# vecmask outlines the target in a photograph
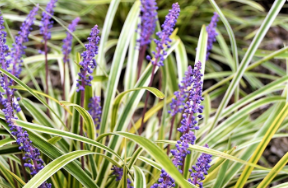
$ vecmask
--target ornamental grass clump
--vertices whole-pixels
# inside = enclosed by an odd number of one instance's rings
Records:
[[[131,1],[63,1],[49,0],[38,5],[30,1],[17,1],[17,5],[6,0],[1,4],[0,33],[0,187],[7,188],[105,188],[148,188],[233,188],[251,187],[260,188],[269,187],[273,188],[286,187],[288,154],[281,150],[283,144],[277,145],[278,157],[272,164],[267,155],[274,144],[271,140],[285,139],[288,125],[287,84],[288,79],[286,68],[280,64],[286,62],[288,47],[269,47],[279,31],[284,32],[287,24],[283,16],[277,16],[286,1],[276,0],[267,14],[259,2],[248,3],[243,1],[186,1],[143,0]],[[272,34],[266,34],[272,25],[275,29]],[[43,49],[44,53],[39,53],[39,49]],[[277,58],[276,65],[273,58]]]

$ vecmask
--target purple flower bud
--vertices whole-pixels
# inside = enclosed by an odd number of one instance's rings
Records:
[[[191,153],[188,149],[190,144],[194,144],[196,139],[194,131],[199,129],[198,125],[197,127],[196,113],[201,113],[203,108],[200,104],[203,99],[202,96],[202,84],[201,77],[202,79],[201,68],[201,63],[199,60],[195,65],[193,70],[190,65],[185,73],[185,77],[179,86],[179,91],[175,92],[176,98],[170,103],[171,109],[170,114],[175,115],[179,112],[183,112],[181,123],[181,126],[177,130],[183,134],[177,142],[175,149],[171,150],[171,154],[173,155],[172,162],[178,169],[182,174],[182,167],[184,163],[186,156]],[[173,184],[172,179],[163,169],[159,181],[158,179],[159,184],[153,184],[152,188],[169,186]]]
[[[23,60],[21,58],[25,53],[24,49],[27,47],[23,45],[24,42],[28,42],[28,36],[31,30],[31,26],[33,25],[35,18],[36,15],[38,11],[38,5],[32,9],[24,22],[23,22],[19,32],[18,31],[18,36],[15,37],[15,43],[14,43],[12,48],[11,49],[11,59],[9,60],[9,64],[11,64],[12,68],[11,73],[17,77],[19,77],[20,74],[22,70],[22,64]]]
[[[114,164],[111,169],[113,172],[110,174],[113,175],[116,177],[116,181],[120,181],[122,179],[123,173],[123,168],[115,166]],[[133,188],[133,186],[131,186],[131,182],[132,183],[130,179],[128,177],[127,180],[127,188]]]
[[[191,173],[191,179],[187,180],[190,182],[194,184],[195,185],[199,185],[200,188],[203,188],[203,183],[200,181],[203,181],[205,178],[204,174],[205,175],[209,174],[208,173],[209,168],[212,167],[208,164],[212,161],[212,155],[208,154],[202,153],[198,159],[196,165],[193,165],[191,170],[190,168],[189,170]],[[207,144],[206,143],[204,147],[209,148]]]
[[[43,36],[44,41],[46,41],[50,39],[51,37],[51,32],[50,30],[53,26],[53,21],[51,19],[54,13],[54,9],[56,5],[57,0],[52,0],[47,4],[46,9],[47,10],[42,13],[42,16],[40,28],[40,34],[44,35]]]
[[[75,31],[77,24],[80,20],[80,19],[78,16],[77,19],[76,17],[68,27],[69,31],[70,31],[69,33],[67,30],[66,35],[67,35],[65,39],[63,41],[62,51],[64,56],[63,58],[63,62],[66,63],[70,62],[69,61],[69,55],[71,51],[71,48],[73,36],[72,35],[70,32],[73,32]]]
[[[172,33],[174,29],[173,29],[176,23],[180,12],[180,8],[177,2],[172,5],[172,9],[170,10],[169,11],[168,15],[166,15],[164,23],[162,25],[162,31],[156,33],[160,40],[154,39],[155,44],[156,42],[156,52],[153,52],[155,60],[153,61],[152,62],[153,65],[162,66],[164,65],[163,62],[165,58],[166,52],[165,45],[167,49],[168,48],[171,47],[168,45],[172,40],[169,38]]]
[[[100,126],[102,111],[100,100],[100,97],[95,96],[90,99],[90,103],[88,105],[89,111],[88,111],[92,117],[94,121],[94,123],[96,126],[96,130],[99,130]]]
[[[92,29],[92,30],[89,37],[88,38],[89,43],[85,45],[86,49],[81,55],[83,59],[82,60],[79,64],[81,65],[80,71],[78,74],[80,78],[76,81],[78,81],[77,86],[78,87],[77,92],[78,92],[85,89],[85,85],[87,86],[91,86],[91,82],[93,78],[94,77],[87,75],[93,73],[93,71],[97,64],[96,63],[96,59],[95,61],[94,56],[98,54],[98,46],[97,46],[100,40],[100,37],[98,36],[99,32],[98,27],[96,24]]]
[[[213,44],[216,40],[216,37],[218,34],[216,31],[217,24],[219,15],[215,12],[213,17],[212,18],[210,23],[206,28],[207,33],[208,33],[207,50],[206,59],[208,59],[210,54],[211,49],[212,51]]]
[[[155,1],[156,0],[141,0],[141,24],[138,25],[139,30],[141,31],[140,35],[140,39],[137,41],[140,45],[140,47],[143,46],[150,44],[151,40],[151,37],[154,32],[156,26],[157,16],[157,12],[156,10],[158,9],[157,4]]]

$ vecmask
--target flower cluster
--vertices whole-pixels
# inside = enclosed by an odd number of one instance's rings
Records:
[[[69,62],[69,55],[71,51],[72,40],[73,38],[72,34],[70,32],[74,32],[76,28],[77,24],[80,20],[80,19],[78,16],[77,19],[76,17],[68,27],[69,33],[67,30],[66,34],[66,38],[63,41],[62,51],[64,56],[63,59],[64,64]]]
[[[113,171],[111,175],[114,175],[116,177],[116,181],[120,181],[122,179],[123,173],[123,168],[119,167],[113,165],[111,169]],[[131,180],[128,178],[127,179],[127,188],[133,188]]]
[[[77,92],[82,91],[84,91],[85,87],[85,85],[90,86],[91,86],[91,82],[93,78],[91,75],[87,75],[89,74],[92,74],[94,69],[96,66],[96,61],[94,58],[94,56],[98,54],[98,46],[97,46],[100,40],[100,37],[98,36],[99,32],[98,27],[96,24],[92,29],[91,34],[90,32],[90,37],[88,37],[89,43],[85,45],[86,49],[81,55],[83,59],[79,64],[81,65],[80,71],[78,74],[80,78],[76,81],[78,81],[77,86],[78,87]]]
[[[23,45],[23,43],[28,41],[28,36],[30,32],[32,26],[35,19],[35,15],[37,14],[39,7],[38,9],[38,5],[36,8],[35,6],[29,14],[26,20],[23,22],[19,32],[18,31],[18,36],[15,36],[15,42],[12,47],[11,50],[11,59],[8,61],[12,61],[9,64],[13,65],[11,73],[17,77],[19,77],[20,74],[22,70],[22,64],[23,60],[21,58],[25,53],[24,49],[27,47]]]
[[[194,69],[190,66],[189,66],[181,85],[179,86],[180,90],[178,94],[181,98],[178,103],[184,104],[184,109],[181,122],[181,126],[177,130],[183,134],[177,142],[176,149],[170,151],[173,156],[172,161],[174,165],[178,168],[181,174],[182,172],[182,168],[186,156],[191,153],[188,149],[190,144],[194,144],[196,139],[194,131],[200,129],[197,125],[197,117],[201,118],[201,115],[195,116],[195,114],[203,112],[203,106],[199,104],[203,101],[202,92],[202,82],[201,77],[202,79],[201,69],[202,65],[200,61],[195,64]],[[174,187],[174,181],[163,169],[160,176],[158,183],[160,184],[155,184],[150,188],[165,187]],[[173,113],[177,113],[179,110],[174,108]],[[172,107],[178,105],[172,101],[173,104]]]
[[[156,183],[151,186],[151,188],[164,188],[175,187],[175,182],[169,175],[166,171],[162,169],[161,172],[160,179],[159,177],[158,182],[159,184]]]
[[[40,34],[44,35],[43,36],[44,41],[46,41],[50,39],[51,37],[51,33],[50,29],[53,27],[53,23],[55,23],[51,19],[54,13],[54,9],[56,5],[57,0],[52,0],[47,4],[46,9],[42,14],[41,24],[40,29]]]
[[[143,46],[150,44],[152,34],[153,34],[156,27],[157,16],[157,12],[156,10],[158,9],[157,4],[155,1],[156,0],[141,0],[141,24],[138,25],[138,29],[139,28],[141,32],[140,34],[140,38],[138,41],[138,42],[140,45],[140,47]]]
[[[180,10],[179,4],[178,3],[174,3],[172,6],[172,7],[171,11],[170,9],[168,15],[166,15],[165,20],[161,27],[162,27],[162,31],[156,33],[160,40],[154,39],[155,44],[156,42],[156,51],[152,52],[154,56],[155,60],[154,59],[151,63],[154,65],[161,66],[165,65],[163,63],[165,56],[167,53],[165,50],[165,46],[168,48],[170,48],[169,42],[170,43],[173,41],[169,38],[173,31],[173,29],[176,23],[179,16]],[[147,56],[147,60],[150,61],[152,57],[148,56]]]
[[[181,80],[181,84],[178,85],[179,89],[179,91],[176,91],[174,92],[175,98],[173,98],[171,104],[170,102],[170,106],[171,110],[167,112],[169,113],[173,116],[174,116],[178,113],[180,113],[182,112],[184,108],[185,102],[189,93],[189,87],[192,85],[193,81],[193,77],[194,71],[191,66],[188,66],[188,70],[185,73],[185,75],[182,81]]]
[[[94,121],[94,123],[96,126],[96,130],[99,130],[100,126],[102,110],[100,101],[100,97],[96,96],[90,99],[90,103],[88,104],[89,112],[92,117]]]
[[[15,125],[14,120],[18,118],[13,114],[21,111],[20,107],[17,103],[21,98],[14,99],[14,90],[9,87],[13,84],[12,80],[5,75],[0,77],[0,84],[4,91],[0,95],[0,100],[4,108],[3,109],[6,121],[10,127],[11,133],[16,139],[16,141],[19,146],[19,150],[23,150],[25,153],[23,160],[25,160],[24,166],[29,168],[31,172],[31,175],[34,175],[40,171],[43,167],[44,162],[40,157],[40,151],[32,145],[32,141],[29,138],[28,132],[22,129],[22,128]],[[6,61],[6,56],[11,55],[8,51],[9,49],[6,44],[6,32],[2,30],[5,29],[3,25],[4,22],[2,17],[0,15],[0,64],[3,69],[9,72],[14,72],[8,69],[12,61]],[[31,15],[35,15],[36,9],[34,8],[25,21],[21,28],[23,31],[18,34],[22,35],[18,37],[13,45],[15,52],[18,44],[19,46],[19,40],[22,40],[21,37],[23,37],[23,43],[27,41],[27,37],[24,36],[30,32],[23,30],[29,28],[33,23],[34,19]],[[39,187],[44,188],[50,188],[52,184],[44,183]],[[18,58],[21,58],[23,47],[19,47],[21,54],[19,54]],[[14,66],[12,66],[13,71]],[[17,71],[14,71],[15,74]]]
[[[189,179],[187,180],[195,185],[199,185],[200,188],[203,188],[203,183],[199,181],[202,181],[206,178],[203,176],[208,174],[208,171],[211,166],[209,164],[212,160],[212,155],[208,154],[202,153],[200,157],[197,160],[197,161],[196,165],[193,165],[191,170],[190,168],[189,171],[190,173],[191,171],[191,178],[193,179]],[[208,146],[206,143],[204,147],[208,148]]]
[[[207,51],[206,56],[206,58],[207,60],[210,54],[211,49],[212,51],[213,43],[216,41],[216,37],[218,34],[216,31],[217,24],[219,15],[215,12],[212,18],[210,23],[206,28],[206,30],[208,34]]]
[[[187,79],[183,81],[189,82],[191,83],[191,87],[190,89],[189,87],[187,100],[184,106],[184,112],[182,116],[181,125],[181,127],[177,129],[178,131],[182,133],[182,135],[178,141],[177,140],[176,148],[175,150],[171,150],[172,155],[174,156],[173,160],[172,160],[175,166],[179,166],[179,170],[180,170],[184,160],[187,155],[191,153],[188,149],[190,143],[191,144],[193,145],[196,139],[194,132],[194,130],[198,130],[199,128],[197,125],[197,120],[194,114],[198,113],[202,113],[204,107],[200,105],[201,101],[203,100],[202,95],[202,85],[201,76],[202,78],[201,69],[201,62],[196,62],[195,66],[193,71],[190,70],[192,73],[190,77],[186,77],[186,78]],[[198,116],[201,117],[201,115]]]

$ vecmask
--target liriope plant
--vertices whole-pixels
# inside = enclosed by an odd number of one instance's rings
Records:
[[[112,26],[117,10],[121,11],[121,0],[111,0],[104,23],[93,23],[94,27],[88,32],[79,33],[87,18],[74,14],[71,23],[67,23],[60,17],[56,16],[62,9],[56,7],[63,2],[52,0],[45,6],[36,4],[23,23],[16,37],[7,23],[10,18],[2,9],[0,20],[1,107],[0,120],[0,187],[103,187],[153,187],[243,187],[253,181],[256,187],[267,187],[273,182],[287,178],[287,154],[273,167],[265,167],[258,164],[265,148],[272,138],[286,137],[287,133],[279,132],[287,128],[287,85],[288,77],[285,71],[269,61],[276,58],[286,59],[287,46],[275,51],[262,51],[259,46],[284,4],[286,0],[276,0],[266,16],[248,48],[243,50],[237,47],[236,37],[226,17],[228,13],[222,11],[214,0],[206,3],[215,11],[210,23],[203,21],[197,41],[197,48],[191,49],[184,45],[177,32],[183,22],[178,22],[185,7],[180,7],[178,3],[171,4],[163,23],[158,20],[159,11],[155,0],[138,0],[129,4],[129,11],[119,36],[115,39]],[[261,65],[267,68],[275,68],[276,76],[257,73],[252,69]],[[217,72],[220,59],[232,69],[227,72]],[[256,89],[250,93],[245,93],[243,89],[245,85],[244,78]],[[55,37],[58,28],[65,29],[66,33],[59,41]],[[251,114],[264,106],[265,110],[261,115],[252,118]],[[219,107],[212,107],[211,102],[223,95]],[[195,57],[192,62],[188,61],[187,51],[194,51]],[[261,77],[272,79],[270,83],[264,85],[259,81]],[[210,78],[218,82],[208,87],[204,84]],[[253,7],[259,5],[252,2],[245,2]],[[228,35],[229,40],[228,44],[222,35]],[[274,187],[285,187],[288,183],[284,183]]]

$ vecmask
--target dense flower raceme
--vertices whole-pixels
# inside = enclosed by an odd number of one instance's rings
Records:
[[[35,6],[29,14],[26,19],[22,24],[22,26],[21,26],[17,36],[15,36],[15,42],[12,47],[11,50],[11,59],[8,61],[12,61],[8,64],[12,65],[12,68],[11,73],[18,78],[22,70],[22,63],[23,61],[21,57],[25,54],[24,48],[25,50],[26,46],[23,45],[23,43],[28,41],[28,36],[32,28],[30,27],[32,26],[35,19],[35,15],[36,15],[38,10],[38,6]]]
[[[99,130],[100,126],[102,110],[100,101],[100,97],[96,96],[90,99],[90,103],[88,104],[89,112],[92,117],[94,121],[94,123],[96,126],[96,130]]]
[[[207,60],[210,54],[211,49],[212,51],[213,44],[216,40],[216,37],[218,34],[216,31],[217,24],[219,15],[215,12],[213,17],[212,18],[210,23],[206,28],[206,30],[208,34],[207,51],[206,56],[206,58]]]
[[[69,55],[71,51],[72,40],[73,38],[72,34],[70,32],[74,32],[76,28],[77,24],[80,20],[80,19],[78,16],[77,19],[76,17],[68,27],[69,33],[67,30],[66,34],[66,38],[63,41],[62,51],[63,53],[63,61],[64,63],[68,63],[69,61]]]
[[[43,36],[44,41],[46,41],[50,39],[51,37],[51,32],[50,30],[53,26],[53,20],[51,20],[51,16],[53,16],[54,12],[55,5],[57,1],[58,0],[52,0],[47,4],[46,9],[42,14],[42,16],[40,28],[40,32]]]
[[[138,29],[139,28],[141,32],[140,34],[140,38],[138,41],[140,47],[150,44],[151,40],[151,37],[154,32],[156,26],[157,16],[157,8],[158,10],[157,3],[154,1],[156,0],[141,0],[141,24],[138,25]]]
[[[170,104],[171,111],[170,109],[169,113],[173,116],[174,116],[178,113],[181,113],[183,110],[184,105],[188,95],[188,88],[191,84],[191,76],[189,75],[193,75],[193,71],[191,67],[189,66],[187,71],[185,73],[185,77],[181,82],[181,84],[179,84],[179,91],[174,92],[175,98],[173,98],[171,103]],[[216,41],[216,36],[218,35],[216,31],[216,29],[218,18],[218,14],[216,13],[214,13],[214,15],[211,20],[210,24],[208,25],[206,29],[208,33],[207,52],[206,58],[208,59],[208,58],[214,42]]]
[[[189,171],[190,173],[191,171],[191,179],[189,179],[187,180],[195,185],[199,185],[200,188],[203,188],[203,183],[200,181],[202,181],[206,178],[203,176],[208,174],[208,171],[211,166],[209,164],[212,160],[212,155],[208,154],[202,153],[198,159],[196,165],[193,165],[191,170],[190,168]],[[204,147],[207,147],[208,149],[208,146],[206,143]]]
[[[180,12],[180,8],[177,2],[172,5],[172,9],[170,10],[169,11],[168,15],[166,15],[165,20],[161,27],[162,27],[162,31],[156,33],[160,40],[154,39],[155,44],[156,42],[156,51],[152,52],[154,56],[155,60],[152,61],[153,66],[154,65],[161,66],[165,65],[163,63],[165,56],[167,53],[165,50],[165,45],[166,47],[166,48],[170,48],[169,42],[170,43],[173,41],[169,38],[172,33],[174,29],[173,29],[176,23]],[[147,60],[151,60],[151,56],[147,56]]]
[[[113,165],[111,169],[112,170],[112,174],[110,175],[114,175],[116,177],[116,181],[120,181],[122,179],[123,173],[123,168],[119,167]],[[132,183],[130,179],[128,177],[127,179],[127,188],[132,188],[134,187],[130,184]]]
[[[171,110],[167,112],[169,113],[173,116],[174,116],[178,113],[180,113],[182,112],[184,108],[185,102],[187,99],[189,92],[188,88],[192,85],[193,81],[193,77],[194,71],[190,65],[185,73],[185,75],[183,79],[179,85],[179,91],[176,91],[174,92],[175,98],[173,98],[171,104],[170,102],[170,106]]]
[[[81,55],[83,59],[82,60],[79,64],[81,65],[80,71],[78,74],[80,78],[76,81],[78,81],[77,86],[78,87],[77,92],[82,91],[80,90],[84,91],[85,87],[85,85],[90,86],[91,86],[91,82],[94,76],[88,75],[93,73],[94,69],[96,66],[96,61],[94,58],[94,56],[98,54],[98,44],[100,40],[100,37],[98,36],[99,32],[98,27],[96,24],[92,29],[92,30],[89,37],[88,38],[89,43],[85,45],[86,49]]]
[[[12,86],[12,80],[5,75],[0,78],[0,85],[5,91],[1,93],[0,98],[1,102],[4,107],[2,111],[4,112],[5,118],[10,128],[12,134],[16,139],[17,144],[19,145],[19,149],[24,151],[25,153],[23,160],[25,160],[24,166],[29,168],[31,172],[31,175],[34,175],[40,171],[43,167],[44,162],[40,157],[40,151],[32,145],[32,141],[29,138],[28,132],[22,129],[22,128],[15,125],[13,120],[18,118],[13,113],[21,111],[21,109],[17,102],[20,99],[15,100],[13,96],[14,96],[14,90],[9,87]],[[10,55],[8,52],[9,48],[6,44],[6,32],[2,30],[4,29],[3,23],[4,23],[3,19],[0,15],[0,61],[1,67],[5,70],[10,72],[8,69],[10,61],[6,61],[6,56]],[[50,188],[52,184],[44,183],[39,187],[44,188]],[[23,25],[22,28],[23,30]]]
[[[194,115],[203,112],[203,106],[199,104],[203,101],[202,92],[202,83],[201,79],[203,75],[201,73],[201,68],[202,66],[200,61],[195,64],[194,69],[190,66],[189,66],[181,85],[179,85],[180,91],[176,94],[180,97],[182,97],[181,104],[184,103],[184,111],[181,122],[181,127],[176,129],[183,134],[177,142],[176,149],[170,151],[173,156],[172,160],[173,164],[177,167],[181,174],[182,172],[182,167],[186,156],[191,153],[188,149],[190,144],[194,145],[196,139],[194,131],[200,129],[197,125],[197,117],[199,118],[203,117],[200,115],[196,116]],[[174,187],[174,181],[163,169],[157,184],[155,184],[150,188],[165,187]],[[177,105],[172,101],[173,105],[171,106]]]

